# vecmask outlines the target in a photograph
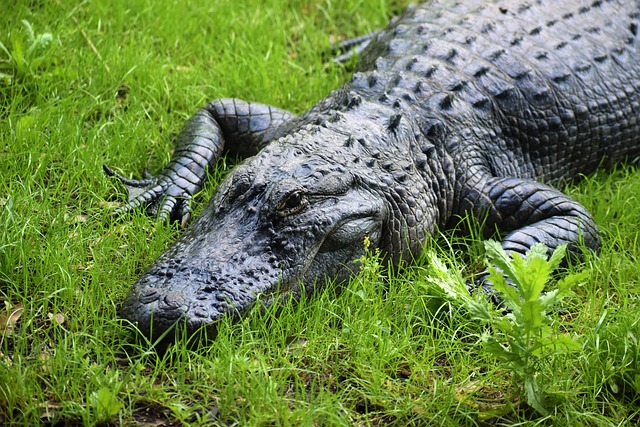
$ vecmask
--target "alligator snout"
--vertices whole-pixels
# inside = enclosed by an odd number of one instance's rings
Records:
[[[232,272],[225,272],[218,268],[203,269],[203,265],[195,266],[191,263],[176,271],[171,271],[165,265],[153,266],[141,277],[123,304],[121,311],[122,316],[136,324],[140,332],[153,340],[166,332],[171,338],[180,328],[189,335],[206,325],[208,335],[215,335],[215,323],[225,316],[239,317],[258,300],[256,293],[269,287],[265,279],[277,282],[278,275],[265,267],[251,267]]]

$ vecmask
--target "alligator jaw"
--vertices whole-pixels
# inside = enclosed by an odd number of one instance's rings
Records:
[[[215,282],[210,279],[216,275],[209,271],[192,269],[184,274],[174,274],[167,280],[163,277],[159,277],[152,267],[136,284],[122,306],[121,315],[135,324],[143,335],[154,340],[166,334],[163,341],[173,341],[173,337],[181,330],[190,336],[202,329],[210,339],[216,336],[216,323],[224,317],[239,318],[256,303],[263,300],[258,292],[252,291],[253,283],[241,283],[232,280]]]
[[[305,253],[304,262],[286,269],[282,258],[291,259],[274,253],[272,240],[258,231],[255,225],[247,227],[252,233],[239,231],[237,215],[230,215],[236,227],[228,227],[224,220],[217,224],[213,231],[205,224],[207,216],[206,211],[200,224],[196,222],[171,248],[155,261],[136,283],[121,307],[120,315],[134,324],[142,335],[152,340],[161,339],[161,348],[174,341],[176,334],[205,336],[210,339],[216,338],[218,321],[228,316],[235,322],[257,304],[266,307],[288,296],[298,297],[302,290],[301,283],[317,250],[313,248]],[[230,229],[234,229],[237,235],[231,234]]]
[[[237,242],[229,242],[228,236],[222,238],[220,233],[199,234],[190,229],[142,275],[122,305],[120,315],[134,324],[142,335],[153,340],[161,338],[162,346],[174,341],[176,335],[183,332],[189,336],[202,332],[209,340],[217,336],[217,323],[225,317],[230,317],[234,322],[257,305],[266,308],[279,301],[297,300],[303,292],[311,290],[318,277],[313,265],[325,240],[321,238],[310,244],[297,267],[285,269],[282,262],[271,251],[263,238],[261,244],[255,244],[256,236],[252,239],[243,239],[245,246],[232,255],[217,248],[237,247]],[[204,239],[215,243],[206,248],[200,242]],[[193,229],[197,231],[200,227],[195,223]],[[261,248],[256,254],[255,247]],[[340,221],[335,225],[344,225]]]
[[[120,315],[135,324],[140,333],[153,341],[157,340],[156,347],[163,353],[169,343],[174,342],[177,335],[197,336],[193,342],[210,340],[216,338],[218,323],[225,317],[229,317],[235,322],[255,306],[266,308],[278,302],[288,301],[290,297],[297,299],[302,291],[301,280],[290,280],[285,284],[277,284],[274,290],[256,293],[249,290],[253,287],[249,284],[241,291],[236,288],[236,295],[242,295],[246,297],[235,301],[231,300],[234,296],[222,289],[213,290],[204,285],[195,292],[190,291],[192,282],[186,282],[179,291],[174,284],[168,291],[160,282],[160,288],[153,285],[155,277],[151,275],[145,275],[138,282],[123,304]]]
[[[142,335],[154,341],[160,339],[157,349],[163,352],[167,345],[175,341],[176,335],[184,334],[198,337],[192,341],[216,338],[218,321],[226,317],[235,322],[256,305],[266,308],[279,301],[297,300],[302,293],[313,292],[324,274],[330,252],[320,252],[327,242],[327,238],[320,238],[309,244],[301,258],[286,265],[282,260],[292,257],[274,255],[265,239],[256,235],[231,242],[225,232],[212,232],[204,234],[189,230],[147,270],[134,286],[121,308],[121,316],[135,324]],[[364,249],[364,242],[356,247],[358,253],[349,255],[338,265],[339,269],[333,277],[340,281],[352,274],[351,261],[359,256]],[[232,255],[217,248],[237,247],[240,240],[245,244]],[[338,230],[340,235],[344,233],[345,225],[343,221],[336,221],[330,231]],[[201,236],[205,236],[214,243],[205,248]],[[352,221],[360,226],[364,222],[359,218]],[[262,248],[256,254],[255,247]]]

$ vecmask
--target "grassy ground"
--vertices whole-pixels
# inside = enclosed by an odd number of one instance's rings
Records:
[[[631,167],[593,177],[568,190],[594,213],[603,235],[603,251],[586,259],[588,279],[565,304],[563,316],[554,315],[554,327],[571,333],[581,343],[582,351],[541,360],[535,374],[545,379],[554,398],[553,412],[544,418],[525,404],[512,372],[478,345],[478,337],[485,329],[454,303],[449,303],[428,279],[431,268],[424,258],[399,272],[384,272],[373,257],[365,264],[369,267],[338,296],[331,290],[282,313],[250,316],[238,325],[222,325],[220,335],[211,346],[192,351],[178,344],[166,358],[158,359],[145,343],[132,345],[131,331],[117,319],[116,309],[141,271],[173,241],[179,230],[137,214],[117,223],[108,213],[125,198],[122,187],[102,174],[102,162],[139,176],[144,167],[156,172],[168,161],[173,139],[188,116],[208,100],[225,95],[255,100],[301,112],[349,77],[345,70],[322,57],[333,38],[363,34],[382,25],[408,2],[385,0],[292,0],[271,4],[254,0],[164,0],[94,0],[70,2],[8,1],[0,17],[0,86],[0,369],[0,424],[92,425],[99,423],[133,425],[625,425],[638,423],[640,379],[638,308],[640,253],[638,238],[640,179]],[[477,239],[448,236],[427,246],[465,275],[482,263],[482,243]],[[200,210],[217,183],[214,178],[194,205]],[[217,179],[229,167],[224,162],[214,175]]]

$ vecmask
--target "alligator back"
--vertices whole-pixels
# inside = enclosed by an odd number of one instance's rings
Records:
[[[640,66],[637,35],[640,24],[640,3],[636,1],[612,0],[566,1],[502,1],[469,0],[462,2],[433,1],[412,8],[392,26],[380,33],[365,52],[350,85],[351,89],[379,102],[402,104],[402,109],[418,109],[432,134],[441,128],[457,138],[443,138],[453,155],[465,154],[467,161],[457,165],[467,171],[472,164],[487,164],[495,176],[517,176],[557,183],[594,171],[598,166],[637,157],[640,153],[640,128],[638,124],[640,109]]]

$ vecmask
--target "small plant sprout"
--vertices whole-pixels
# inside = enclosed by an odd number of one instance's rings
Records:
[[[366,282],[368,280],[375,282],[379,280],[381,272],[383,268],[381,261],[382,257],[379,247],[372,251],[370,248],[371,244],[369,237],[365,235],[364,242],[364,254],[359,258],[353,261],[354,263],[359,265],[360,275],[361,279]]]
[[[101,387],[97,392],[93,392],[89,398],[95,412],[95,418],[104,422],[108,422],[111,418],[115,416],[122,410],[124,405],[110,389],[106,387]]]
[[[5,80],[10,84],[12,77],[20,79],[30,75],[34,75],[39,66],[46,60],[46,48],[54,38],[51,33],[36,34],[28,20],[21,20],[27,34],[26,46],[19,32],[14,30],[11,34],[10,39],[10,45],[5,45],[0,40],[0,80]]]

